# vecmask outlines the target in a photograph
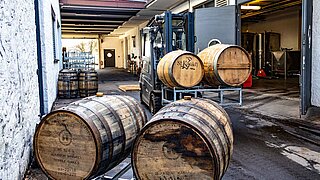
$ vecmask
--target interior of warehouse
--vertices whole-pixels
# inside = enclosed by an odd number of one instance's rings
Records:
[[[301,43],[301,19],[302,15],[301,0],[296,0],[294,1],[252,1],[241,5],[241,45],[251,54],[253,66],[253,76],[262,79],[266,79],[281,80],[285,79],[288,81],[281,81],[284,83],[294,83],[298,88],[300,71]]]

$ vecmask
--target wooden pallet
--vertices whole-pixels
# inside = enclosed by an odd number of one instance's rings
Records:
[[[119,87],[118,88],[123,91],[125,92],[128,91],[140,91],[140,86],[138,85],[119,85]]]

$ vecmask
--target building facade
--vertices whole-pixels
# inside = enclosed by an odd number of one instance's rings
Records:
[[[44,93],[39,93],[39,84],[38,77],[39,71],[38,66],[36,22],[35,0],[15,0],[11,1],[0,1],[0,60],[1,64],[0,73],[0,179],[22,179],[32,156],[32,148],[33,136],[36,128],[36,124],[40,121],[40,94],[44,95],[44,105],[43,110],[45,113],[49,112],[56,97],[57,89],[57,76],[60,66],[60,52],[60,43],[58,23],[60,23],[59,4],[59,0],[41,1],[39,5],[40,22],[41,52],[42,70]],[[53,17],[54,12],[55,20]]]

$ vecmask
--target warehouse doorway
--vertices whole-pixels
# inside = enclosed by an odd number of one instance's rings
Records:
[[[312,0],[293,0],[289,1],[275,0],[268,0],[262,1],[255,0],[251,1],[237,1],[243,3],[232,6],[216,7],[195,9],[195,34],[197,38],[196,49],[196,53],[207,47],[209,41],[216,38],[224,44],[236,44],[241,45],[250,53],[253,60],[253,77],[258,77],[259,70],[263,70],[263,74],[254,82],[253,86],[258,85],[264,88],[260,93],[265,94],[280,93],[280,96],[285,95],[291,96],[289,98],[297,99],[296,107],[299,114],[306,114],[308,107],[310,107],[311,81],[311,48]],[[283,87],[279,90],[278,86]]]
[[[115,49],[104,49],[104,67],[115,67]]]
[[[240,5],[241,13],[241,46],[245,48],[251,55],[253,64],[253,77],[256,77],[256,84],[265,87],[263,91],[270,92],[282,90],[286,91],[282,95],[291,98],[295,98],[299,101],[298,105],[300,109],[300,115],[306,114],[309,106],[310,108],[311,80],[311,42],[311,34],[312,0],[293,0],[289,1],[275,0],[265,1],[249,1]]]

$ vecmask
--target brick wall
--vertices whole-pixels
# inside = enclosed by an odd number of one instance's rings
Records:
[[[20,179],[24,174],[30,159],[32,140],[36,124],[39,120],[39,104],[37,68],[36,40],[34,4],[32,0],[8,0],[4,1],[0,1],[0,62],[0,152],[0,179]]]
[[[313,3],[313,23],[312,42],[312,67],[311,94],[311,103],[312,105],[320,107],[320,1],[316,1],[314,0]]]

